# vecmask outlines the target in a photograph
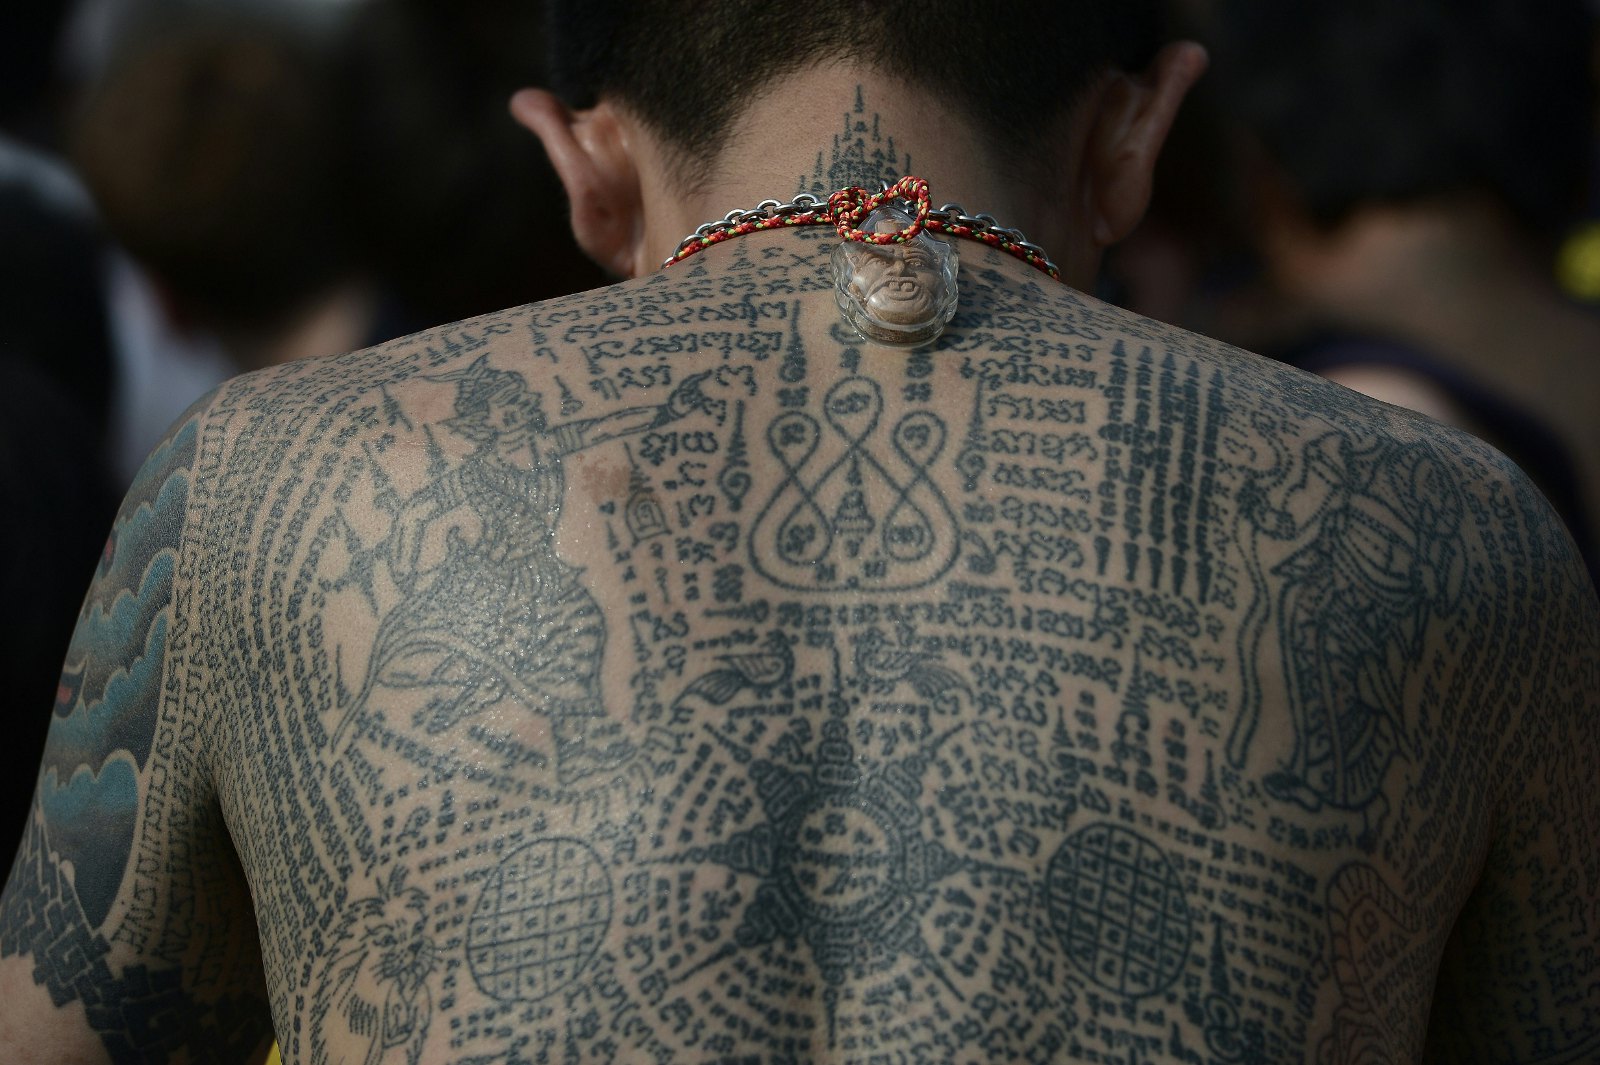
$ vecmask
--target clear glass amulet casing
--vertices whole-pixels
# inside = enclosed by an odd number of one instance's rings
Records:
[[[953,243],[935,237],[925,230],[905,243],[881,245],[843,239],[835,246],[831,258],[836,302],[845,321],[866,341],[893,346],[917,347],[937,339],[953,316],[957,305],[959,256]],[[869,213],[861,229],[868,233],[897,232],[912,223],[912,216],[900,208],[886,206]]]

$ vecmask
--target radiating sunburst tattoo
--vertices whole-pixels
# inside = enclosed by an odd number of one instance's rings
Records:
[[[940,745],[962,727],[951,729],[911,753],[867,771],[856,759],[841,701],[835,701],[834,715],[824,723],[810,764],[793,768],[753,756],[750,751],[714,730],[707,730],[749,769],[765,820],[720,842],[686,850],[676,860],[714,864],[761,880],[730,942],[694,969],[700,972],[740,951],[783,941],[805,941],[823,982],[831,1046],[834,1041],[839,990],[851,977],[885,970],[905,955],[913,958],[958,997],[962,997],[922,936],[921,919],[933,900],[933,886],[958,873],[990,872],[1014,879],[1017,872],[961,856],[922,834],[921,781]]]

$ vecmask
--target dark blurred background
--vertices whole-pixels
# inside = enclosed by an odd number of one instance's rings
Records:
[[[528,0],[29,0],[0,6],[0,486],[10,512],[0,522],[0,665],[10,680],[8,761],[0,791],[0,848],[15,847],[74,618],[119,497],[147,451],[188,404],[231,374],[290,359],[350,350],[440,323],[604,284],[571,242],[563,196],[536,142],[507,115],[512,91],[542,81],[541,4]],[[1593,0],[1173,0],[1179,30],[1209,46],[1214,63],[1175,128],[1147,222],[1107,258],[1100,297],[1285,361],[1479,433],[1518,460],[1546,490],[1595,565],[1600,478],[1600,184],[1597,180],[1596,43]]]

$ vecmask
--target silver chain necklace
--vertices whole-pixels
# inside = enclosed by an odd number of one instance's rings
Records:
[[[1027,240],[1019,230],[1002,226],[990,214],[969,214],[958,203],[932,208],[926,181],[909,175],[873,194],[854,186],[825,198],[803,192],[787,203],[770,198],[749,209],[737,209],[697,227],[662,264],[664,269],[710,246],[747,233],[780,228],[832,224],[843,238],[832,252],[835,299],[844,318],[864,339],[900,347],[921,346],[938,337],[954,313],[957,300],[958,255],[952,243],[932,237],[933,233],[979,241],[1021,259],[1059,281],[1059,269],[1041,248]]]

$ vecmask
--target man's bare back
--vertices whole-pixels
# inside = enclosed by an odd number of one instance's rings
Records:
[[[1520,472],[1472,438],[1316,379],[1106,306],[994,249],[961,242],[958,312],[938,340],[910,352],[863,341],[842,319],[828,270],[831,230],[746,234],[650,277],[231,382],[176,427],[123,507],[69,656],[34,815],[0,907],[0,1047],[18,1056],[237,1061],[264,1054],[269,1021],[287,1062],[454,1065],[548,1061],[955,1061],[1242,1062],[1586,1061],[1600,1048],[1598,607],[1570,543]],[[920,143],[916,109],[876,114],[878,82],[831,95],[844,119],[812,182]]]
[[[1455,963],[1465,1008],[1536,942],[1556,959],[1514,973],[1526,1000],[1551,1010],[1591,954],[1593,856],[1555,877],[1593,826],[1593,724],[1575,713],[1596,682],[1580,574],[1521,479],[1468,439],[1314,380],[1097,304],[995,253],[968,251],[967,302],[939,347],[907,355],[859,343],[834,312],[814,238],[754,235],[663,275],[231,384],[173,435],[124,513],[89,608],[110,624],[137,611],[140,654],[101,686],[158,683],[150,654],[165,649],[159,711],[128,751],[69,777],[66,732],[97,726],[85,676],[5,903],[6,952],[30,954],[47,990],[70,999],[87,966],[181,958],[185,1007],[251,996],[261,979],[241,941],[254,911],[274,1020],[288,1060],[879,1060],[1404,1061],[1421,1046],[1440,964]],[[141,796],[127,855],[74,847],[74,813],[113,808],[132,775]],[[63,930],[25,915],[72,906],[82,949],[54,957]],[[241,869],[219,865],[207,840],[225,830]],[[1442,999],[1434,1035],[1463,1019]]]

